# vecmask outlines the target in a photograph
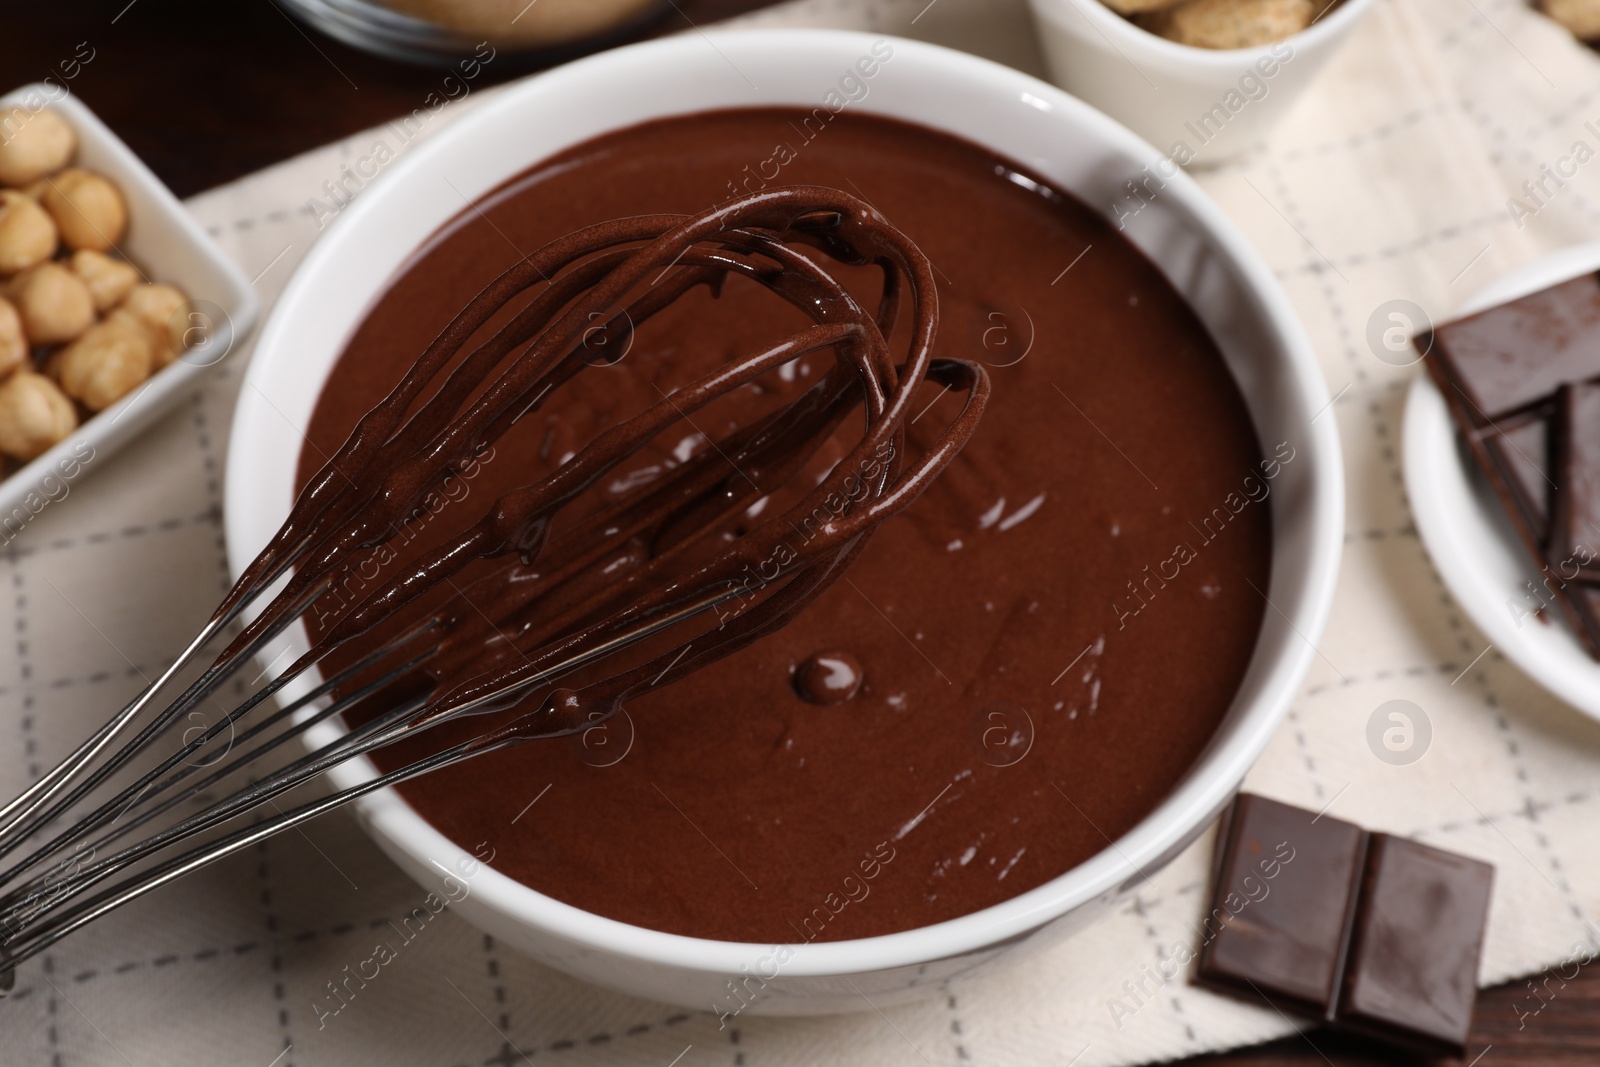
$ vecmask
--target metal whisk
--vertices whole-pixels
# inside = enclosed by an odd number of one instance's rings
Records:
[[[876,525],[907,507],[970,439],[988,394],[988,378],[977,364],[931,357],[938,311],[929,261],[869,205],[836,189],[798,187],[766,191],[693,216],[647,215],[586,228],[542,247],[494,280],[441,333],[300,494],[284,524],[173,664],[68,756],[0,810],[0,984],[10,990],[17,965],[106,913],[190,872],[371,792],[509,745],[586,730],[612,716],[625,701],[681,678],[780,627],[819,596],[863,550]],[[310,607],[366,561],[393,558],[393,541],[438,487],[585,368],[607,361],[595,331],[637,327],[700,284],[717,293],[730,274],[761,285],[810,317],[807,328],[719,366],[600,434],[549,475],[500,496],[480,519],[344,609],[288,668],[261,676],[223,718],[163,756],[158,745]],[[597,506],[565,510],[645,446],[707,405],[791,361],[827,349],[836,359],[825,375],[791,401],[729,432],[664,475]],[[274,800],[343,763],[464,717],[496,713],[480,734],[365,781],[283,810]],[[960,412],[932,444],[907,457],[906,418],[925,379],[966,395]],[[801,245],[846,264],[881,267],[883,296],[870,314]],[[831,471],[807,488],[799,477],[858,408],[862,432]],[[349,661],[330,667],[330,654],[387,623],[386,638]],[[905,290],[909,290],[911,336],[898,357],[888,344]],[[746,531],[732,521],[760,499],[791,501]],[[312,747],[289,744],[325,722],[338,726],[334,739]],[[486,576],[458,585],[470,563],[495,560]],[[221,759],[199,759],[225,732],[232,741]],[[238,630],[207,666],[202,653]],[[271,699],[298,678],[306,692]],[[517,308],[502,327],[486,329],[493,316]],[[424,606],[433,590],[451,594],[440,606]]]

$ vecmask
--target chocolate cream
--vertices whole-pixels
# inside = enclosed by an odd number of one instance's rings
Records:
[[[320,396],[299,464],[304,485],[465,304],[535,249],[582,226],[649,213],[694,213],[761,188],[813,183],[867,200],[932,260],[941,314],[934,355],[984,363],[993,389],[973,439],[907,513],[882,525],[852,567],[787,627],[628,704],[623,714],[585,733],[495,752],[401,786],[410,804],[444,833],[522,882],[575,906],[657,930],[727,940],[794,943],[878,935],[957,917],[1029,890],[1103,850],[1164,798],[1206,745],[1230,703],[1257,639],[1270,561],[1269,477],[1293,456],[1284,445],[1264,460],[1243,401],[1203,325],[1152,265],[1093,211],[1012,163],[964,141],[885,118],[771,109],[699,114],[626,129],[576,147],[520,176],[462,213],[406,262],[350,341]],[[570,379],[435,495],[414,553],[462,534],[499,494],[553,472],[600,432],[723,362],[803,327],[807,318],[749,279],[731,276],[718,292],[696,287],[635,329],[612,329],[596,340],[627,352]],[[641,452],[600,491],[620,496],[688,461],[713,438],[812,386],[834,361],[817,351],[737,391],[708,411],[716,426],[681,425]],[[932,448],[962,412],[962,398],[930,375],[908,428],[912,450]],[[375,756],[385,770],[486,729],[484,718],[450,723]],[[819,259],[868,309],[877,307],[884,276],[874,267],[846,267]],[[306,615],[315,635],[337,614],[337,590]],[[390,632],[380,629],[341,648],[330,662],[347,662]]]

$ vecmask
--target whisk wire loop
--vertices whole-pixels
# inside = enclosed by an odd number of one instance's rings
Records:
[[[530,740],[573,734],[604,722],[630,700],[680,679],[774,631],[818,599],[865,550],[877,525],[908,507],[972,437],[989,391],[981,366],[932,356],[939,313],[931,263],[867,203],[833,188],[791,187],[746,196],[694,216],[645,215],[576,230],[514,263],[451,320],[301,491],[284,523],[170,667],[53,768],[0,809],[0,987],[9,988],[16,966],[111,911],[197,869],[377,790]],[[475,522],[413,555],[393,576],[319,620],[298,658],[245,683],[241,669],[287,639],[294,624],[365,561],[383,557],[439,487],[576,377],[616,358],[592,349],[593,329],[637,329],[699,285],[718,293],[732,279],[762,287],[810,319],[808,326],[710,369],[596,435],[550,473],[500,495]],[[675,425],[793,361],[825,351],[835,360],[811,387],[714,439],[662,475],[597,501],[603,481]],[[277,801],[353,761],[472,717],[485,717],[482,731],[358,780],[283,810]],[[966,397],[954,418],[911,454],[906,419],[926,379]],[[882,289],[870,313],[823,265],[876,266]],[[240,698],[168,751],[157,744],[232,686]],[[911,305],[909,336],[895,355],[889,343],[903,302]],[[761,522],[733,522],[758,500],[784,501]],[[776,560],[777,575],[752,584],[747,574]],[[843,457],[805,486],[826,454]],[[860,431],[835,441],[855,412]]]

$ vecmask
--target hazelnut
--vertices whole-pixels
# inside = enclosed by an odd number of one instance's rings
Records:
[[[71,269],[88,286],[96,312],[103,314],[123,301],[139,280],[139,272],[130,264],[90,249],[82,249],[72,255],[70,262]]]
[[[1560,24],[1581,40],[1590,41],[1600,38],[1600,0],[1540,0],[1539,7],[1550,18]]]
[[[51,380],[40,374],[24,370],[12,375],[0,385],[0,453],[21,460],[32,459],[62,440],[77,426],[77,415],[72,403]]]
[[[49,258],[55,250],[57,243],[56,227],[49,215],[37,202],[20,192],[0,189],[0,275],[15,274]]]
[[[66,166],[76,148],[76,137],[71,125],[50,110],[31,111],[18,107],[0,115],[0,185],[25,186]]]
[[[68,268],[54,261],[47,261],[31,268],[14,278],[7,294],[21,314],[26,334],[34,345],[49,345],[73,340],[94,322],[93,300],[87,285]]]
[[[29,352],[29,346],[23,329],[21,317],[15,306],[5,299],[0,298],[0,378],[9,373],[26,362]]]
[[[171,320],[178,310],[187,303],[187,298],[181,290],[169,284],[159,283],[135,285],[119,309],[133,314],[155,333],[157,339],[154,352],[155,366],[158,370],[173,362],[185,348],[181,328],[175,332]]]
[[[102,410],[130,392],[148,377],[152,369],[153,357],[150,331],[136,319],[127,315],[114,315],[91,327],[70,345],[62,349],[55,368],[64,391],[92,411]]]
[[[1150,15],[1140,20],[1140,24],[1152,32],[1180,43],[1197,47],[1222,50],[1252,47],[1283,39],[1307,27],[1316,13],[1317,4],[1310,0],[1188,0],[1179,6]]]
[[[75,168],[70,168],[49,179],[41,201],[54,218],[64,243],[74,249],[87,248],[102,252],[114,246],[122,237],[127,224],[127,209],[121,193],[113,183],[101,175]]]

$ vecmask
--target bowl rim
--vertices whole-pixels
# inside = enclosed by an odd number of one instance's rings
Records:
[[[1301,636],[1264,668],[1258,695],[1215,740],[1172,792],[1130,831],[1082,864],[1005,902],[951,920],[877,937],[789,945],[793,955],[781,968],[783,977],[832,977],[920,964],[991,948],[1020,937],[1097,898],[1112,898],[1187,840],[1231,798],[1300,688],[1331,606],[1343,537],[1343,475],[1336,420],[1312,418],[1308,431],[1308,560],[1291,623]],[[240,397],[250,397],[288,318],[362,220],[377,213],[383,189],[395,187],[467,139],[484,116],[517,113],[529,99],[576,99],[571,93],[596,79],[627,78],[644,53],[699,58],[708,36],[721,52],[778,51],[797,62],[823,63],[830,74],[841,55],[862,55],[877,41],[890,40],[897,62],[918,63],[924,75],[957,79],[1031,109],[1054,110],[1081,133],[1135,161],[1157,162],[1160,153],[1120,124],[1054,86],[1011,68],[947,48],[887,35],[835,30],[746,29],[660,39],[598,54],[510,86],[396,161],[382,179],[343,211],[297,269],[262,332]],[[578,948],[638,963],[709,974],[737,973],[782,946],[689,937],[627,924],[557,901],[486,866],[475,874],[470,895],[480,904],[511,920]],[[1163,195],[1204,232],[1209,244],[1239,275],[1286,362],[1293,389],[1308,411],[1326,411],[1329,397],[1313,348],[1271,271],[1234,225],[1187,174],[1175,175]],[[472,856],[425,821],[390,789],[357,802],[384,850],[399,850],[412,870],[472,861]],[[241,546],[256,543],[240,523],[249,474],[243,438],[255,414],[240,405],[229,450],[225,521],[231,569],[239,574]],[[333,777],[342,786],[369,779],[373,771],[344,764]],[[597,125],[590,137],[614,127]]]
[[[1169,40],[1147,30],[1112,9],[1102,0],[1028,0],[1036,12],[1049,17],[1070,8],[1084,18],[1114,50],[1120,50],[1107,34],[1116,34],[1125,42],[1145,51],[1150,58],[1171,64],[1180,64],[1220,74],[1238,75],[1242,72],[1241,63],[1248,65],[1258,58],[1274,54],[1276,46],[1286,44],[1297,50],[1303,46],[1309,55],[1327,49],[1345,35],[1373,4],[1375,0],[1339,0],[1305,28],[1277,41],[1235,49],[1210,49]]]

